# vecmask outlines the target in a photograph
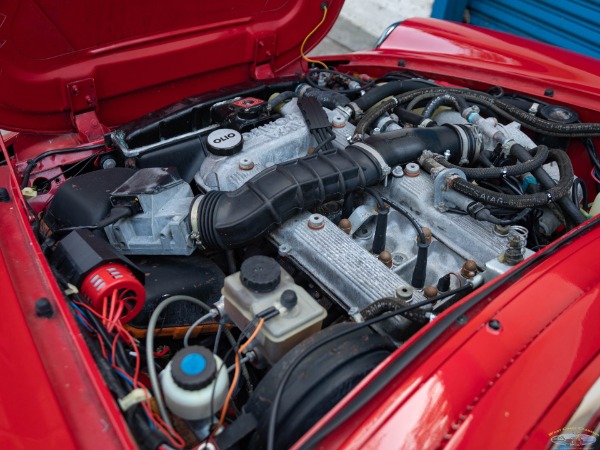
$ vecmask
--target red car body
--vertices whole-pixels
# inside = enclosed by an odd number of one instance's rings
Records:
[[[0,167],[0,185],[7,193],[0,205],[0,261],[2,386],[0,390],[0,448],[135,448],[135,443],[96,366],[31,229],[32,211],[27,209],[19,186],[25,162],[45,150],[100,142],[105,131],[185,97],[246,81],[291,75],[302,70],[298,45],[322,16],[317,2],[307,0],[283,7],[286,2],[268,2],[260,14],[245,10],[247,2],[230,2],[226,10],[198,12],[189,1],[190,10],[155,18],[157,5],[114,2],[94,8],[75,2],[60,7],[60,15],[46,17],[51,3],[15,2],[4,6],[4,26],[0,26],[0,127],[19,133],[5,135],[2,149],[8,161],[7,144],[13,147],[12,163]],[[565,426],[600,374],[600,276],[595,264],[600,253],[600,224],[596,218],[574,230],[501,277],[465,298],[416,334],[380,366],[296,444],[296,449],[308,445],[323,448],[539,448],[549,444],[551,434]],[[344,61],[337,68],[376,75],[403,67],[451,84],[481,89],[497,85],[531,96],[551,95],[554,102],[575,108],[583,121],[600,121],[600,61],[506,34],[429,19],[403,21],[375,50],[323,58],[327,61]],[[49,158],[31,175],[49,177],[68,154]],[[49,197],[40,196],[31,204],[36,212],[42,209]],[[329,12],[330,20],[338,15],[342,3],[332,2]],[[331,25],[330,21],[309,44],[314,47]],[[587,425],[592,430],[600,419],[598,410]],[[490,328],[489,321],[498,320],[500,329]],[[360,403],[383,380],[382,387]]]

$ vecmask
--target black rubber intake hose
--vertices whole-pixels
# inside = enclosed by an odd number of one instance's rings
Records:
[[[557,161],[560,174],[560,181],[556,185],[551,179],[553,186],[549,187],[545,192],[539,192],[534,194],[516,195],[505,194],[489,190],[473,184],[461,178],[455,178],[450,183],[452,188],[461,193],[482,203],[490,205],[519,209],[538,207],[546,205],[552,202],[556,202],[568,195],[571,187],[574,175],[572,166],[569,158],[563,151],[557,150],[550,150],[548,161]],[[527,158],[531,157],[525,148],[524,150],[527,154]]]
[[[350,146],[343,150],[334,150],[315,154],[268,168],[251,179],[235,191],[230,192],[212,191],[194,200],[191,213],[192,229],[198,233],[200,241],[204,247],[229,249],[242,247],[262,236],[300,211],[317,206],[328,201],[341,198],[347,193],[377,183],[383,176],[381,166],[373,156],[363,149]]]
[[[531,172],[543,165],[549,156],[549,151],[547,147],[542,145],[536,148],[533,158],[530,153],[518,144],[512,147],[519,147],[525,151],[525,153],[519,152],[521,164],[499,167],[487,167],[479,168],[458,166],[448,162],[442,155],[434,156],[435,161],[447,168],[455,168],[460,170],[470,179],[476,180],[501,178],[505,176],[516,176]]]
[[[385,84],[371,88],[367,93],[355,101],[353,103],[361,110],[365,111],[387,97],[398,95],[409,91],[426,87],[431,87],[431,83],[423,80],[400,80],[396,81],[391,81]]]
[[[240,248],[261,237],[300,211],[312,208],[329,201],[343,198],[347,193],[376,184],[384,177],[384,166],[395,166],[415,160],[425,148],[435,153],[443,153],[448,149],[451,154],[450,160],[458,162],[465,153],[475,154],[474,143],[468,140],[469,130],[451,126],[397,130],[373,137],[362,143],[349,146],[342,150],[325,151],[274,166],[263,171],[232,192],[212,191],[205,195],[197,197],[192,203],[190,218],[192,230],[202,247],[227,249]]]
[[[368,138],[363,142],[376,150],[390,167],[417,160],[425,149],[437,154],[443,154],[446,150],[450,151],[449,161],[456,163],[464,159],[473,162],[478,154],[477,142],[472,131],[472,127],[468,125],[444,125],[435,127],[421,128],[412,128],[389,131]],[[361,146],[360,142],[353,146]]]

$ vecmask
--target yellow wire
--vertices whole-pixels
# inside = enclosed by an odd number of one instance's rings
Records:
[[[306,56],[304,52],[304,48],[306,43],[309,39],[320,27],[325,21],[327,16],[327,12],[328,8],[324,4],[323,8],[324,14],[323,12],[323,17],[317,25],[306,37],[302,43],[300,51],[303,59],[304,60],[309,63],[321,64],[326,70],[330,68],[323,62],[318,60],[311,59]]]

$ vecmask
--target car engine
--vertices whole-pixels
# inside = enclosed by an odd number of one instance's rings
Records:
[[[589,215],[586,182],[574,173],[570,157],[572,140],[595,156],[595,150],[575,110],[493,86],[470,89],[448,85],[413,72],[356,73],[345,70],[312,69],[300,77],[245,85],[188,99],[113,130],[105,136],[105,146],[83,154],[79,162],[96,161],[73,175],[71,167],[54,167],[66,174],[41,211],[40,241],[60,284],[69,292],[70,306],[116,398],[133,402],[124,414],[140,446],[154,448],[157,443],[186,448],[209,440],[222,448],[288,448],[372,370],[424,326],[472,292],[516,266],[583,221]],[[152,394],[157,410],[131,395],[138,389]],[[29,185],[43,187],[43,172],[29,171]]]

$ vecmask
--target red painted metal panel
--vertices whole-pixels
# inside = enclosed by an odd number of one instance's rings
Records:
[[[90,78],[95,81],[100,122],[108,126],[117,125],[189,96],[246,81],[260,74],[274,74],[291,73],[300,68],[300,43],[322,19],[321,0],[238,0],[223,2],[180,1],[171,3],[155,0],[139,2],[106,1],[95,4],[73,0],[9,0],[0,5],[0,60],[2,88],[0,92],[0,129],[64,132],[72,130],[67,91],[68,83]],[[326,34],[339,14],[343,1],[328,1],[328,19],[307,44],[307,50],[312,49]],[[258,65],[270,65],[270,70],[256,70]]]
[[[427,72],[435,78],[439,77],[464,84],[463,79],[490,86],[500,85],[506,88],[542,97],[548,88],[553,89],[553,101],[597,110],[600,97],[600,60],[595,59],[551,46],[504,33],[467,25],[431,19],[419,19],[406,20],[395,29],[378,49],[357,54],[351,65],[385,66],[385,70],[398,70],[398,64],[401,59],[404,69]]]
[[[4,337],[0,340],[0,354],[2,358],[2,382],[0,386],[0,448],[30,448],[39,443],[41,448],[122,449],[135,447],[119,410],[98,371],[39,246],[33,236],[18,185],[8,166],[1,166],[0,171],[0,186],[8,189],[10,202],[0,202],[0,228],[2,235],[0,242],[0,281],[3,311],[0,317],[0,328]],[[42,297],[49,299],[55,314],[51,319],[38,317],[35,312],[35,302]],[[0,145],[5,153],[4,145],[0,139]]]

